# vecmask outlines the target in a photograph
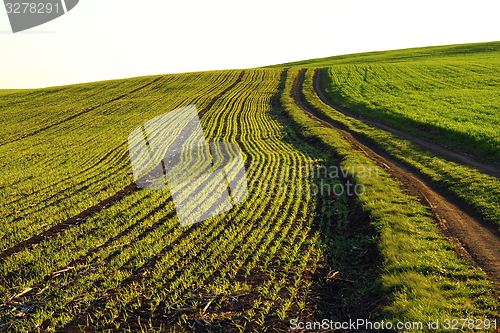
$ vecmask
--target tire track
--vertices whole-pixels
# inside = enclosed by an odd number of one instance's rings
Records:
[[[339,128],[332,120],[322,114],[307,102],[301,90],[306,69],[302,69],[295,81],[292,93],[297,105],[311,118],[321,123],[325,126],[336,130],[350,143],[353,149],[361,151],[391,175],[402,183],[414,195],[420,198],[427,205],[438,222],[445,236],[452,242],[457,245],[457,252],[470,261],[475,266],[486,272],[488,276],[498,284],[500,284],[500,234],[498,230],[480,219],[474,218],[442,195],[437,193],[433,185],[420,175],[412,173],[403,165],[394,158],[383,156],[385,153],[375,146],[368,147],[357,140],[350,131]]]
[[[4,260],[9,257],[35,244],[39,243],[60,233],[74,226],[79,224],[90,216],[100,212],[124,197],[140,189],[135,183],[131,183],[123,189],[119,191],[114,195],[106,199],[61,223],[56,225],[42,233],[19,243],[13,247],[5,250],[0,254],[0,260]]]
[[[495,177],[500,178],[500,167],[478,161],[474,156],[462,153],[456,151],[442,146],[404,131],[400,130],[388,125],[381,121],[369,117],[361,116],[355,112],[332,102],[322,86],[320,77],[322,73],[322,69],[315,69],[314,80],[314,89],[316,93],[322,101],[324,103],[344,115],[358,120],[366,124],[391,133],[411,142],[417,145],[423,149],[431,152],[449,161],[457,163],[477,170],[485,174]]]

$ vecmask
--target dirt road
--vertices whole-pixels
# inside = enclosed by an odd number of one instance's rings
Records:
[[[427,205],[438,222],[444,234],[451,241],[457,245],[457,251],[474,265],[482,270],[500,287],[500,234],[498,230],[482,221],[473,217],[460,208],[448,198],[436,192],[433,185],[421,175],[410,171],[396,159],[389,156],[374,145],[359,142],[350,132],[335,126],[335,122],[323,115],[306,101],[301,91],[304,78],[305,70],[301,70],[294,84],[294,98],[298,106],[312,118],[326,126],[337,130],[351,145],[354,149],[362,151],[390,174],[404,184],[405,188],[409,189],[410,193],[422,199]],[[377,127],[373,123],[369,125]]]

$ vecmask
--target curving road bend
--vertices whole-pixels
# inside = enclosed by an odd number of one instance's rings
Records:
[[[296,104],[311,118],[339,132],[351,145],[353,149],[362,151],[390,174],[404,184],[410,193],[422,199],[427,205],[438,222],[444,235],[457,246],[457,252],[468,260],[475,266],[483,270],[491,280],[500,286],[500,231],[473,217],[453,203],[447,198],[436,191],[433,184],[420,174],[411,171],[401,163],[388,155],[379,148],[373,145],[367,146],[356,139],[352,132],[337,127],[334,121],[323,115],[306,101],[301,90],[304,79],[305,69],[300,72],[295,81],[293,93]],[[319,95],[321,91],[316,85],[315,89]],[[367,122],[373,126],[378,126]],[[315,79],[316,84],[319,80]]]

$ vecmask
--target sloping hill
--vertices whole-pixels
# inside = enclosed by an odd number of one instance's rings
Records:
[[[389,163],[368,150],[363,151],[332,128],[304,113],[303,103],[371,140],[391,154],[431,176],[443,188],[464,198],[462,204],[494,222],[500,211],[495,198],[500,186],[498,180],[466,167],[451,164],[437,156],[420,151],[406,141],[366,127],[341,115],[318,99],[313,80],[314,70],[267,68],[151,76],[67,86],[0,93],[0,199],[3,203],[0,213],[0,331],[28,332],[41,330],[66,332],[139,331],[201,332],[286,331],[300,321],[316,321],[326,318],[339,322],[354,318],[370,318],[374,321],[413,322],[412,332],[426,332],[418,323],[449,318],[496,318],[498,305],[493,284],[483,272],[464,261],[438,227],[440,205],[433,207],[391,172]],[[236,143],[242,151],[249,193],[245,200],[220,215],[187,227],[181,227],[170,189],[142,190],[136,186],[129,157],[129,134],[149,120],[190,105],[196,105],[207,141]],[[367,90],[361,73],[347,91],[355,98],[359,89]],[[332,95],[339,89],[332,79],[349,73],[324,76]],[[192,180],[198,173],[215,172],[215,165],[207,169],[193,168],[185,179]],[[170,135],[192,140],[182,129]],[[207,184],[190,181],[184,186],[200,188]],[[182,157],[195,160],[196,154],[187,153]],[[495,79],[486,81],[495,86]]]
[[[307,67],[328,67],[333,65],[346,64],[393,63],[423,61],[461,61],[470,63],[487,61],[500,62],[500,42],[488,42],[486,43],[479,43],[424,47],[396,50],[382,51],[352,54],[306,60],[268,66],[265,67],[288,67],[292,66]]]

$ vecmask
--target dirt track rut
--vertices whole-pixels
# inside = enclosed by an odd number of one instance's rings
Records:
[[[313,119],[320,122],[325,126],[335,129],[349,142],[354,149],[362,151],[390,174],[404,184],[410,193],[422,199],[430,208],[432,213],[438,222],[443,232],[448,239],[457,245],[457,252],[472,262],[475,266],[481,268],[499,287],[500,281],[500,233],[496,229],[473,217],[460,208],[442,195],[437,193],[432,184],[428,183],[423,176],[408,171],[400,162],[393,158],[380,156],[386,154],[377,147],[360,143],[350,132],[337,127],[333,121],[319,112],[306,101],[301,91],[304,78],[305,70],[301,70],[294,84],[294,98],[298,106]]]

